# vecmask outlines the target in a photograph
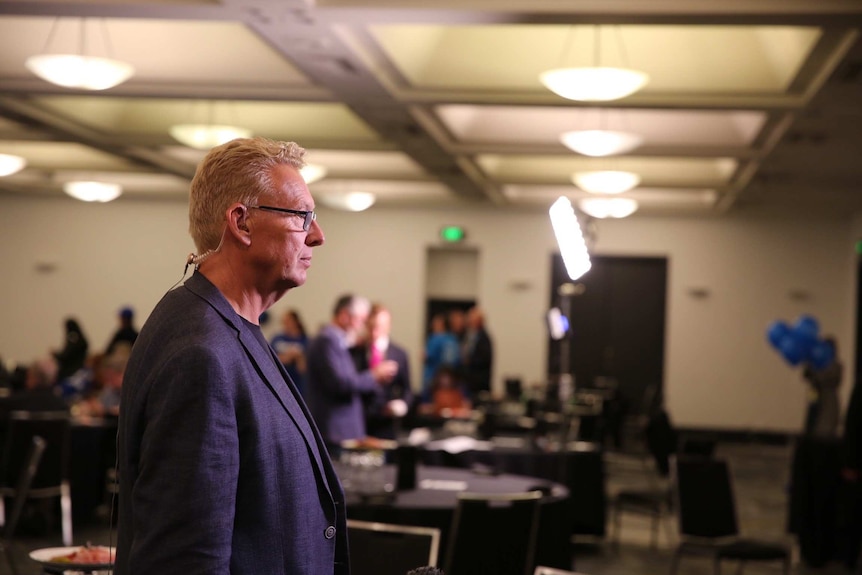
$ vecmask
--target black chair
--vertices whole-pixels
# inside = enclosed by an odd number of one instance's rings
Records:
[[[645,516],[650,519],[650,548],[656,548],[658,543],[659,524],[664,525],[667,538],[669,544],[673,539],[671,521],[671,506],[672,496],[670,488],[657,485],[652,488],[640,489],[627,489],[621,490],[611,499],[613,527],[611,540],[615,545],[619,545],[622,527],[622,515],[627,512]]]
[[[672,458],[672,479],[674,487],[675,503],[678,514],[680,541],[672,558],[670,570],[671,575],[675,573],[682,555],[691,554],[712,557],[715,575],[720,574],[722,560],[738,561],[740,574],[745,563],[751,561],[782,561],[785,575],[789,575],[792,555],[789,547],[785,544],[740,537],[729,466],[725,460],[701,457],[680,456]]]
[[[0,522],[5,523],[5,507],[2,502],[5,497],[15,498],[18,494],[17,485],[21,471],[25,467],[33,438],[39,436],[45,441],[45,449],[29,490],[26,499],[42,499],[58,497],[60,501],[63,544],[67,546],[72,546],[72,514],[69,475],[71,415],[63,411],[32,412],[28,411],[14,411],[10,413],[0,471]]]
[[[449,534],[443,571],[448,575],[529,575],[534,571],[539,520],[540,491],[532,491],[524,493],[494,494],[458,493],[458,499]]]
[[[352,575],[402,575],[417,567],[437,565],[441,531],[437,528],[398,525],[374,522],[368,522],[348,519],[347,523],[350,552],[350,568]]]
[[[656,409],[649,417],[643,430],[648,450],[653,460],[653,468],[645,461],[649,485],[644,488],[622,489],[611,498],[611,509],[613,530],[611,539],[615,546],[619,544],[622,527],[622,515],[627,512],[648,517],[651,521],[650,546],[655,549],[658,543],[659,525],[664,525],[669,544],[673,541],[671,521],[672,493],[667,480],[669,473],[669,461],[677,446],[677,434],[670,421],[668,414],[662,409]]]
[[[6,557],[11,571],[14,575],[19,574],[10,547],[33,480],[46,447],[46,441],[38,436],[32,438],[31,445],[24,464],[20,471],[18,480],[16,484],[16,495],[13,500],[12,512],[4,525],[2,541],[0,539],[0,549]]]

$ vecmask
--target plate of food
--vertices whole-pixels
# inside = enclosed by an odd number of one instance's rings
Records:
[[[112,568],[114,562],[115,548],[88,544],[83,546],[42,548],[30,552],[29,557],[42,564],[44,571],[52,573],[62,573],[67,570],[76,571],[90,571],[108,569]]]
[[[366,438],[359,439],[343,440],[340,445],[344,449],[362,451],[370,451],[391,450],[395,449],[398,445],[396,441],[383,439],[372,437],[364,437]]]

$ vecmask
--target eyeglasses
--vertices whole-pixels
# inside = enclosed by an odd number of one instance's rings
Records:
[[[268,206],[250,206],[248,207],[272,212],[289,214],[301,216],[304,218],[303,225],[303,231],[307,232],[310,229],[312,222],[316,220],[316,212],[309,210],[296,210],[276,207]]]

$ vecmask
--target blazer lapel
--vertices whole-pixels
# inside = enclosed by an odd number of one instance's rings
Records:
[[[277,398],[302,435],[325,482],[327,490],[332,497],[333,491],[329,484],[327,468],[321,458],[321,453],[326,453],[322,440],[313,425],[313,420],[304,405],[297,390],[283,369],[278,367],[280,364],[271,349],[263,349],[249,329],[214,285],[197,271],[184,285],[189,289],[204,299],[230,324],[238,331],[239,341],[266,385]],[[301,421],[307,422],[304,426]]]

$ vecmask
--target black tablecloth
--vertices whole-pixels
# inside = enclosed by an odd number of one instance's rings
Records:
[[[98,506],[108,501],[106,494],[107,471],[115,466],[115,450],[117,427],[115,420],[90,424],[73,424],[71,431],[70,448],[70,467],[69,472],[73,519],[76,523],[87,522],[93,519]]]
[[[490,471],[517,474],[540,478],[566,485],[570,492],[570,508],[571,534],[605,536],[606,510],[606,497],[603,453],[598,444],[583,442],[572,443],[564,450],[546,451],[527,441],[521,442],[510,440],[505,443],[491,441],[482,443],[483,448],[465,451],[455,454],[440,450],[423,450],[422,460],[425,464],[464,468],[486,466]],[[517,447],[512,443],[521,443]]]
[[[440,560],[441,564],[445,554],[448,534],[457,500],[457,493],[461,491],[490,494],[521,492],[539,489],[547,494],[541,499],[537,563],[569,570],[572,566],[568,532],[566,528],[568,521],[568,489],[563,485],[540,478],[508,474],[492,475],[478,474],[470,470],[418,465],[416,489],[392,492],[388,497],[361,497],[348,492],[347,516],[351,519],[406,525],[433,527],[441,530]],[[384,482],[395,486],[396,468],[387,464],[384,468]],[[343,474],[343,468],[339,467],[339,472]]]

